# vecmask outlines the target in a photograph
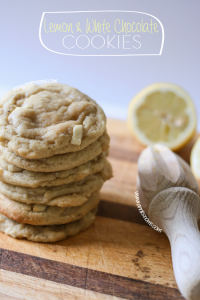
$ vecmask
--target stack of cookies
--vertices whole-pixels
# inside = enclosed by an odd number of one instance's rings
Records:
[[[109,137],[106,131],[106,117],[100,106],[88,96],[69,86],[56,83],[30,87],[7,93],[0,101],[0,231],[16,238],[25,238],[29,240],[40,242],[54,242],[76,234],[90,226],[94,220],[99,200],[99,192],[104,182],[112,177],[112,169],[106,158],[109,146]]]

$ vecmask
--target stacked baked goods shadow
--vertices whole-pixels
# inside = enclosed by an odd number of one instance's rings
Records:
[[[112,170],[107,158],[109,146],[109,137],[106,131],[106,117],[101,107],[89,97],[77,90],[66,85],[55,83],[28,87],[7,93],[0,101],[0,231],[15,238],[25,238],[32,241],[41,242],[54,242],[76,234],[88,228],[94,221],[100,197],[99,192],[104,182],[112,177]]]

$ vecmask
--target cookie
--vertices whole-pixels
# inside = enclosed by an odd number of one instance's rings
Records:
[[[7,93],[0,101],[0,122],[1,126],[0,141],[19,156],[30,159],[38,159],[64,153],[80,151],[98,139],[104,133],[106,126],[106,117],[101,107],[93,100],[76,89],[63,84],[53,83],[55,84],[45,84],[37,86],[32,86]]]
[[[42,187],[34,188],[18,186],[11,185],[0,181],[0,192],[5,195],[11,199],[24,203],[31,204],[43,204],[53,206],[59,206],[63,207],[76,206],[86,201],[89,196],[96,191],[100,190],[104,182],[112,177],[112,170],[110,164],[107,162],[106,166],[100,172],[86,177],[82,180],[68,184],[52,187]]]
[[[9,149],[0,145],[0,154],[1,158],[10,164],[16,167],[24,169],[35,172],[52,172],[64,170],[68,170],[78,166],[94,158],[99,155],[102,151],[106,151],[109,147],[109,143],[110,139],[106,131],[105,131],[101,137],[96,141],[82,150],[75,152],[57,155],[50,157],[36,160],[32,159],[33,160],[23,158],[17,155]],[[10,167],[12,170],[17,169],[11,166]]]
[[[2,194],[0,194],[0,213],[11,219],[15,220],[19,223],[24,223],[34,225],[59,225],[69,223],[81,218],[90,212],[93,208],[97,206],[100,200],[99,193],[93,193],[87,200],[84,204],[74,207],[68,207],[66,208],[55,206],[37,205],[33,204],[33,205],[21,203],[10,199]]]
[[[47,186],[56,186],[66,184],[68,184],[72,182],[79,181],[83,179],[89,175],[99,172],[105,167],[107,161],[104,153],[101,153],[99,156],[90,161],[86,162],[86,163],[76,167],[69,170],[65,170],[61,171],[45,173],[46,172],[34,172],[22,169],[9,164],[1,158],[0,163],[0,181],[13,185],[30,187],[34,188],[42,186],[42,187]]]
[[[36,242],[54,242],[62,240],[70,236],[74,236],[80,232],[86,230],[94,222],[97,209],[94,209],[88,214],[82,218],[74,222],[63,225],[47,226],[35,226],[26,224],[22,224],[8,218],[0,214],[0,231],[14,238],[21,239],[25,239]]]

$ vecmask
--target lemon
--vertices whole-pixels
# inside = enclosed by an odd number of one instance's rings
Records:
[[[192,138],[195,133],[196,127],[196,115],[194,106],[191,98],[183,89],[176,85],[168,83],[155,83],[145,88],[136,95],[131,101],[128,110],[128,125],[133,135],[144,145],[150,145],[156,143],[162,144],[168,147],[172,150],[177,150],[181,148]]]
[[[193,173],[197,179],[200,179],[200,138],[198,138],[193,147],[191,152],[190,161],[191,168]]]

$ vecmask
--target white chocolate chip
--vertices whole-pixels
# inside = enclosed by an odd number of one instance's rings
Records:
[[[7,168],[9,172],[14,172],[12,173],[16,172],[19,172],[23,170],[23,169],[11,164],[10,165],[9,163]]]
[[[27,105],[23,106],[23,108],[28,109],[34,109],[30,106]]]
[[[33,211],[36,212],[41,212],[45,211],[45,210],[47,206],[45,205],[43,205],[35,204],[33,208]]]
[[[71,140],[71,144],[75,145],[79,145],[81,144],[82,136],[82,125],[75,125],[73,128],[73,135]]]
[[[16,107],[14,111],[19,111],[23,109],[23,107]]]
[[[89,173],[89,169],[85,169],[80,172],[83,174],[88,174]]]

